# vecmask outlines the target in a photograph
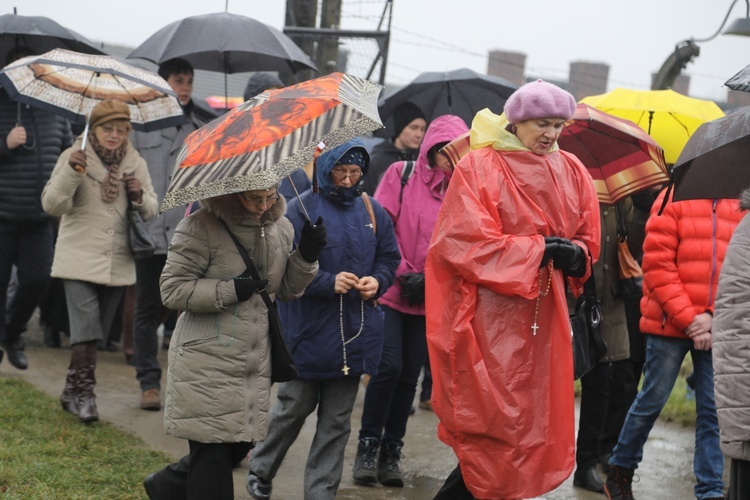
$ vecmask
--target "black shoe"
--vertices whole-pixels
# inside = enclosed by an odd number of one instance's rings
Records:
[[[573,485],[591,491],[602,493],[604,492],[604,484],[599,476],[595,466],[591,466],[584,468],[575,470]]]
[[[153,473],[147,476],[143,482],[143,485],[149,499],[152,500],[157,500],[156,490],[156,486],[154,483],[154,478],[155,474]]]
[[[24,370],[28,368],[28,361],[26,355],[19,347],[20,339],[9,343],[7,342],[0,344],[0,349],[4,350],[11,365],[20,370]]]
[[[400,469],[401,450],[402,446],[395,442],[386,442],[381,445],[377,466],[377,478],[379,483],[385,486],[402,487],[404,486],[403,478]]]
[[[364,438],[359,440],[358,447],[353,469],[353,477],[356,482],[366,484],[373,484],[377,482],[376,460],[379,447],[379,443],[377,439],[373,438]]]
[[[609,500],[633,500],[632,485],[634,470],[614,465],[612,465],[605,484],[605,493]]]
[[[605,454],[600,456],[598,461],[602,472],[606,475],[608,474],[611,468],[609,461],[612,456],[612,453],[607,453]]]
[[[44,342],[47,347],[54,348],[60,348],[61,346],[60,332],[56,330],[50,325],[46,325],[44,328]]]

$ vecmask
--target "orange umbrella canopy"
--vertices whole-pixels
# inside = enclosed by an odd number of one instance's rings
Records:
[[[697,99],[685,96],[672,90],[639,90],[623,88],[617,88],[608,93],[586,97],[580,101],[612,115],[631,121],[645,131],[664,149],[666,162],[670,164],[674,164],[689,138],[701,124],[724,116],[723,111],[712,101]]]
[[[340,73],[333,73],[325,76],[280,89],[267,91],[245,102],[224,115],[192,133],[188,136],[178,157],[169,188],[161,208],[162,212],[186,203],[224,194],[267,188],[279,183],[283,178],[310,162],[314,157],[318,145],[322,142],[327,150],[382,126],[377,110],[377,98],[382,86],[353,76]]]
[[[576,111],[571,119],[565,123],[558,142],[560,148],[576,155],[587,168],[594,181],[600,203],[613,205],[623,198],[638,191],[663,184],[669,180],[662,148],[647,134],[632,122],[618,118],[584,104],[578,104]]]

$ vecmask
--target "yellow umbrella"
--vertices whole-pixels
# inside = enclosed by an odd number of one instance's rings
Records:
[[[670,90],[641,90],[617,88],[607,93],[583,98],[581,102],[618,117],[634,122],[651,136],[664,150],[666,163],[674,164],[690,136],[701,124],[724,116],[723,111],[712,101],[691,98]]]

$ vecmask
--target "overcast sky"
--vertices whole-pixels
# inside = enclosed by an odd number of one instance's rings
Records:
[[[385,82],[395,85],[405,84],[423,71],[442,71],[465,67],[486,73],[488,51],[494,49],[526,53],[526,73],[545,78],[567,80],[570,62],[584,61],[605,63],[610,66],[609,90],[615,87],[649,89],[651,74],[659,68],[678,42],[691,38],[707,38],[717,32],[733,0],[513,0],[394,0],[391,45]],[[184,17],[225,10],[226,0],[123,0],[116,2],[92,0],[0,0],[0,14],[11,13],[16,5],[19,14],[47,16],[95,41],[137,46],[163,26]],[[750,63],[750,38],[721,35],[711,41],[700,44],[702,54],[686,69],[691,78],[691,96],[725,101],[727,90],[722,83]],[[342,0],[342,29],[375,29],[385,0]],[[249,16],[283,30],[285,0],[229,0],[228,12]],[[737,2],[732,9],[727,25],[734,19],[745,16],[745,2]]]

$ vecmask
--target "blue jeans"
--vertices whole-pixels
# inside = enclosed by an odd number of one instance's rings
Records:
[[[421,369],[427,357],[426,330],[425,316],[406,314],[385,306],[381,306],[385,314],[384,329],[384,343],[377,375],[373,376],[369,382],[366,390],[359,438],[374,438],[384,442],[395,442],[402,446],[410,410],[412,406]]]
[[[654,335],[646,335],[646,356],[642,388],[627,414],[619,439],[609,464],[635,470],[642,459],[644,445],[655,422],[665,405],[676,381],[684,357],[690,351],[696,376],[696,440],[694,458],[694,471],[697,481],[694,491],[697,499],[723,497],[723,484],[722,477],[724,461],[719,444],[719,430],[714,395],[712,356],[711,351],[693,350],[693,341]]]

